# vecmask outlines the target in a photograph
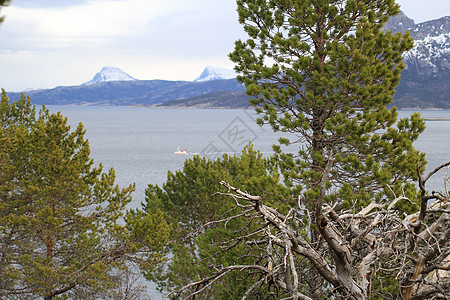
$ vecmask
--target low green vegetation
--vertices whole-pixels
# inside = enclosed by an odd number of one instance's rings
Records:
[[[209,276],[213,274],[215,267],[252,263],[257,255],[248,255],[246,246],[238,241],[228,242],[243,233],[255,229],[251,216],[244,213],[242,219],[231,219],[227,222],[218,220],[234,215],[236,211],[233,202],[219,192],[226,192],[226,189],[221,189],[218,183],[222,180],[232,182],[244,190],[263,195],[268,202],[285,212],[292,203],[289,189],[281,184],[278,170],[274,168],[269,159],[263,158],[261,153],[254,150],[250,144],[244,150],[240,156],[231,156],[225,155],[221,158],[211,161],[197,156],[186,161],[182,170],[173,173],[169,172],[167,181],[161,188],[151,184],[146,191],[146,199],[145,208],[150,212],[155,206],[164,211],[165,220],[171,224],[171,235],[167,250],[170,254],[171,259],[166,268],[162,269],[158,272],[148,273],[148,278],[156,281],[161,289],[170,290]],[[210,299],[237,299],[242,296],[251,281],[246,274],[233,272],[227,276],[222,277],[216,286],[201,296]],[[202,227],[207,222],[210,226]]]

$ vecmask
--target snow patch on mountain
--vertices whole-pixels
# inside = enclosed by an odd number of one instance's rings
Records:
[[[407,59],[413,57],[420,59],[440,58],[450,54],[450,32],[445,34],[441,34],[437,36],[428,36],[421,40],[416,40],[415,44],[413,49],[409,51],[404,53],[404,58]]]
[[[236,74],[235,74],[234,70],[230,69],[214,67],[210,66],[206,66],[205,68],[199,77],[194,80],[194,82],[201,82],[214,80],[229,79],[236,78]]]
[[[418,72],[421,73],[435,74],[441,72],[448,72],[450,68],[450,33],[444,33],[434,36],[430,35],[426,36],[422,39],[415,40],[415,44],[413,49],[403,54],[403,58],[407,69],[412,68]]]
[[[135,81],[137,80],[121,70],[121,69],[115,67],[111,67],[107,66],[108,67],[103,67],[100,72],[97,73],[93,78],[93,79],[83,84],[84,85],[89,85],[102,82],[117,81]]]

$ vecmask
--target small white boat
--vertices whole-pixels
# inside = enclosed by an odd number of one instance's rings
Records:
[[[187,153],[185,148],[183,151],[180,151],[179,149],[175,152],[173,153],[176,155],[186,155]]]

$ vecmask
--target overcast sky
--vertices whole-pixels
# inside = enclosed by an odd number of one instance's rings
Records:
[[[198,77],[206,65],[227,68],[233,68],[226,55],[233,50],[234,41],[245,36],[237,20],[235,0],[12,0],[12,5],[1,12],[7,15],[6,21],[0,27],[0,86],[8,91],[17,91],[33,88],[48,88],[60,85],[77,85],[89,80],[104,66],[117,66],[132,76],[139,79],[192,80]],[[404,12],[417,23],[450,15],[450,0],[398,0]]]

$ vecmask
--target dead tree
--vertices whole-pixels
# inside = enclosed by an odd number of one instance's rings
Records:
[[[412,214],[407,214],[395,208],[397,203],[410,200],[399,194],[393,199],[388,199],[381,203],[372,203],[362,209],[341,209],[339,203],[325,203],[326,185],[333,161],[329,160],[321,182],[320,195],[313,210],[309,210],[299,203],[287,213],[282,213],[275,209],[264,204],[264,197],[251,195],[225,182],[220,183],[228,189],[227,193],[235,202],[241,213],[206,225],[210,226],[228,222],[234,218],[245,217],[259,225],[258,229],[224,243],[224,252],[238,242],[246,243],[250,250],[257,248],[264,249],[254,265],[233,265],[226,267],[210,266],[216,270],[213,275],[190,284],[170,294],[172,298],[195,298],[221,278],[232,272],[238,271],[251,275],[255,278],[253,285],[249,286],[242,299],[253,297],[266,285],[271,285],[282,291],[287,299],[311,299],[306,284],[308,279],[304,275],[307,269],[314,267],[325,283],[323,287],[324,295],[330,298],[349,299],[369,299],[373,297],[389,299],[448,299],[450,292],[450,198],[448,190],[449,176],[444,177],[444,191],[427,193],[425,186],[429,178],[440,170],[449,166],[449,162],[438,167],[426,176],[419,178],[420,198],[420,210]],[[311,244],[308,233],[311,227],[315,227],[320,234],[321,248]]]

